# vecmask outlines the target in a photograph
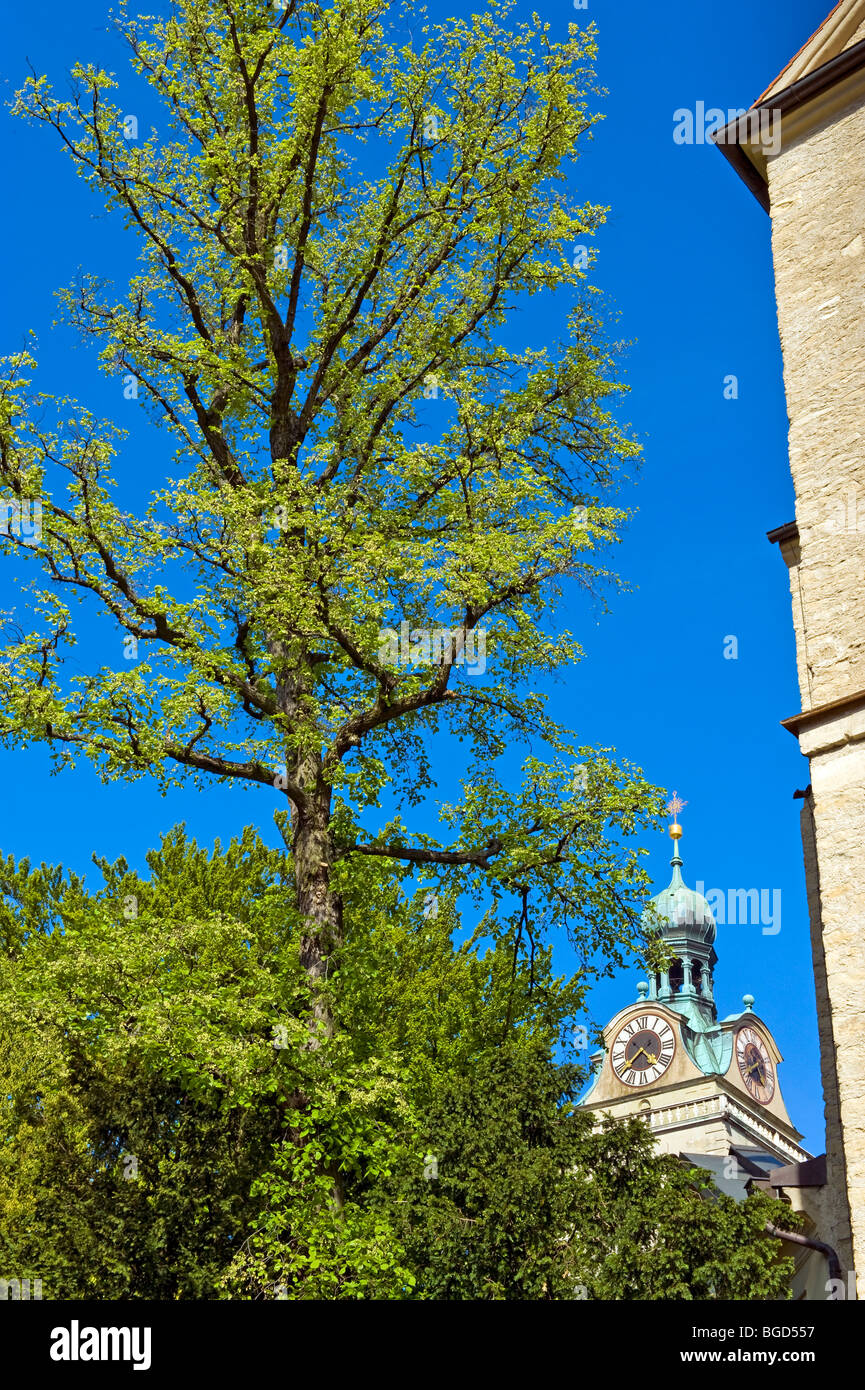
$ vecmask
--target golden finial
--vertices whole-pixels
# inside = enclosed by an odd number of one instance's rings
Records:
[[[678,797],[678,793],[674,790],[673,797],[666,807],[667,812],[673,817],[673,822],[669,829],[670,836],[676,841],[682,837],[682,827],[678,823],[677,818],[678,814],[688,803],[682,800]]]

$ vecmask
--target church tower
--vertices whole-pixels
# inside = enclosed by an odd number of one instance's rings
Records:
[[[777,305],[789,423],[789,457],[795,492],[795,518],[768,532],[787,564],[791,589],[801,706],[782,721],[810,764],[802,799],[801,821],[819,1024],[827,1138],[827,1211],[831,1218],[832,1240],[846,1266],[865,1271],[865,1035],[860,1024],[865,984],[865,340],[865,0],[842,0],[755,104],[715,137],[718,147],[770,215]]]
[[[781,1093],[777,1070],[783,1059],[768,1026],[754,1009],[754,997],[745,994],[743,1011],[719,1020],[714,990],[716,925],[706,898],[686,886],[682,876],[681,826],[676,822],[669,828],[674,850],[670,885],[653,899],[643,915],[644,927],[666,942],[668,959],[665,968],[637,987],[638,999],[618,1012],[604,1030],[604,1048],[593,1057],[594,1079],[581,1105],[622,1117],[638,1113],[650,1125],[660,1150],[692,1159],[700,1155],[736,1161],[727,1166],[764,1179],[769,1171],[807,1162],[811,1156],[800,1146],[801,1135],[792,1124]]]

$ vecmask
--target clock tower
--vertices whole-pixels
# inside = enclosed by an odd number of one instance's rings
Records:
[[[807,1162],[811,1156],[803,1149],[784,1103],[777,1073],[782,1058],[768,1025],[754,1010],[754,997],[745,994],[743,1011],[719,1020],[714,994],[716,924],[706,899],[684,884],[680,851],[681,826],[676,822],[669,828],[674,847],[671,884],[648,905],[643,919],[647,932],[656,931],[669,946],[667,967],[638,986],[638,1000],[620,1010],[604,1029],[604,1048],[593,1056],[594,1077],[581,1105],[622,1117],[638,1113],[650,1125],[661,1151],[688,1156],[734,1157],[747,1173],[751,1163],[762,1178],[771,1170]],[[683,804],[674,799],[670,810],[678,813]]]

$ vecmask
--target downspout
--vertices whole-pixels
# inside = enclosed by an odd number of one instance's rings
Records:
[[[827,1244],[798,1233],[783,1231],[767,1221],[765,1229],[768,1233],[776,1238],[816,1250],[824,1255],[827,1260],[830,1280],[842,1280],[842,1271],[839,1258],[834,1248]]]

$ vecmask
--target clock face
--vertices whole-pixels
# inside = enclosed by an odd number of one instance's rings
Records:
[[[749,1094],[761,1104],[768,1104],[774,1095],[775,1087],[774,1070],[767,1047],[760,1034],[750,1027],[742,1027],[736,1035],[736,1053],[739,1070]]]
[[[659,1079],[669,1067],[675,1052],[675,1035],[671,1026],[662,1018],[651,1013],[633,1018],[623,1026],[612,1043],[611,1062],[617,1077],[627,1085],[637,1087],[649,1085]]]

